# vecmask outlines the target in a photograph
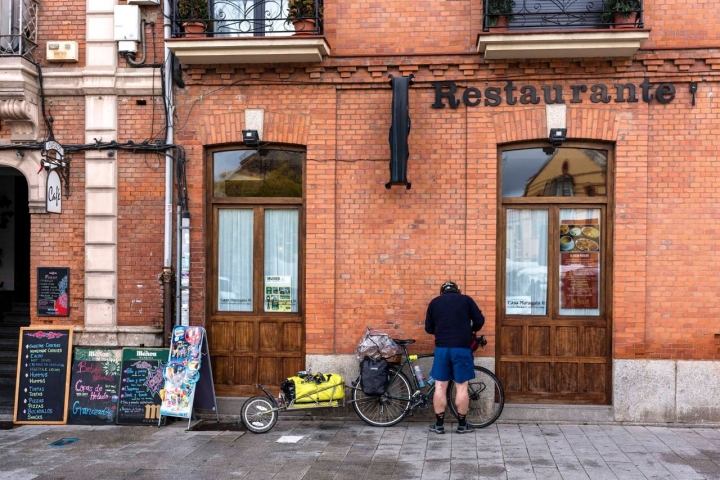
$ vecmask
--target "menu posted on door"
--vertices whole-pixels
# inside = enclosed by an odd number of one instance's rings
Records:
[[[38,267],[37,272],[37,316],[69,316],[69,281],[70,269],[67,267]]]
[[[54,327],[48,328],[24,327],[20,330],[14,415],[13,422],[19,424],[35,423],[42,424],[63,424],[67,423],[68,398],[73,331],[72,327]]]
[[[600,231],[599,218],[585,219],[563,220],[560,226],[560,238],[559,242],[560,258],[561,308],[577,310],[595,310],[599,308],[600,247]]]

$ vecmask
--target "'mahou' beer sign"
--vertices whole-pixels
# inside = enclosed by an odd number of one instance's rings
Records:
[[[61,191],[62,183],[57,168],[58,163],[63,169],[64,163],[64,150],[61,145],[53,141],[49,141],[45,143],[45,155],[50,161],[44,160],[43,165],[46,169],[50,169],[48,173],[47,181],[46,202],[46,211],[50,213],[62,213],[62,198]],[[50,156],[50,152],[54,152],[54,156]]]

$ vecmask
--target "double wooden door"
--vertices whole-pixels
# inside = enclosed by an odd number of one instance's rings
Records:
[[[302,205],[270,204],[260,205],[215,205],[212,212],[211,265],[209,280],[209,342],[215,386],[218,395],[243,396],[257,394],[256,384],[261,383],[272,391],[276,391],[283,379],[304,369],[304,327],[302,311],[303,246]]]
[[[498,374],[503,384],[508,401],[524,403],[609,404],[611,388],[611,326],[610,321],[608,244],[612,234],[608,227],[606,205],[594,203],[592,198],[565,201],[558,205],[539,205],[521,201],[501,207],[500,235],[501,251],[499,265],[500,279],[498,293],[499,339],[496,359]]]

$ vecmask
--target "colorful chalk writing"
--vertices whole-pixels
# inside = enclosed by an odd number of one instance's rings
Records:
[[[71,372],[70,397],[68,412],[69,423],[94,425],[114,423],[117,411],[118,395],[118,385],[120,377],[121,349],[87,348],[76,348]]]
[[[117,419],[118,424],[147,424],[156,425],[160,417],[160,407],[164,393],[164,380],[163,373],[169,353],[167,349],[137,348],[124,348],[122,355],[122,371],[120,385],[120,395]]]

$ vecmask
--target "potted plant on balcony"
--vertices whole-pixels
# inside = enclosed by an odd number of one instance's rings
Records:
[[[322,0],[317,0],[318,11],[316,13],[316,0],[288,0],[288,22],[293,24],[296,33],[293,35],[311,35],[315,34],[316,28],[316,18],[322,17]]]
[[[602,17],[603,23],[610,24],[612,28],[633,28],[637,25],[638,17],[641,7],[641,0],[605,0],[605,11]]]
[[[181,21],[186,38],[199,37],[206,37],[206,21],[209,17],[208,0],[178,0],[177,7],[177,19]]]
[[[489,27],[494,27],[495,31],[502,31],[507,30],[508,24],[513,18],[513,10],[515,6],[515,0],[488,0],[488,10],[487,14]]]

